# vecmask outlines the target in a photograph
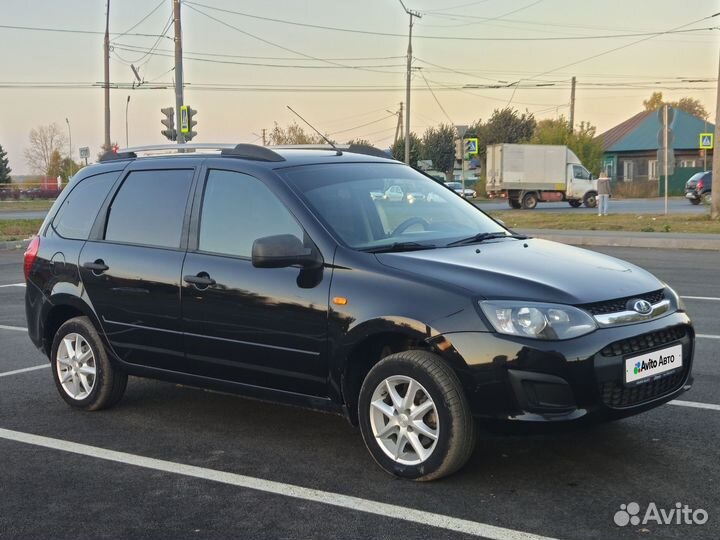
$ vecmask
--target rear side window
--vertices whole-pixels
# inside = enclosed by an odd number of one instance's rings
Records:
[[[130,173],[121,186],[110,207],[105,234],[105,239],[109,241],[169,248],[179,248],[181,239],[186,206],[193,176],[193,170],[155,170],[151,171],[135,171]]]
[[[62,237],[70,239],[86,240],[99,211],[100,207],[120,174],[116,172],[108,172],[83,179],[75,186],[62,203],[52,222],[53,229]]]

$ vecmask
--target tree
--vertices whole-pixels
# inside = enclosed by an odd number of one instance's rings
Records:
[[[63,161],[59,151],[58,150],[54,150],[51,155],[48,167],[45,172],[45,176],[52,178],[57,178],[58,176],[62,176],[62,168],[63,170],[62,161]]]
[[[533,115],[527,111],[521,114],[515,109],[509,107],[502,109],[496,109],[485,124],[480,119],[470,127],[465,137],[478,137],[478,159],[485,159],[487,145],[502,143],[521,143],[529,141],[533,135],[537,123]]]
[[[361,138],[357,139],[352,139],[347,142],[348,145],[357,145],[374,146],[369,140]]]
[[[670,106],[681,110],[689,114],[706,120],[709,118],[709,114],[702,103],[698,99],[690,97],[685,97],[681,98],[677,101],[671,102],[664,102],[662,92],[653,92],[649,99],[642,101],[646,111],[655,111],[661,108],[666,104]]]
[[[586,168],[595,174],[599,174],[602,164],[603,149],[602,140],[595,138],[596,128],[587,122],[581,122],[578,128],[571,134],[569,121],[562,115],[559,119],[546,119],[538,122],[533,136],[531,140],[532,144],[566,145],[574,152]]]
[[[292,123],[285,128],[280,127],[276,121],[273,129],[269,135],[269,144],[274,145],[311,144],[326,144],[326,142],[320,135],[306,133],[302,127],[295,122]]]
[[[41,126],[30,131],[29,137],[30,147],[25,150],[25,157],[28,164],[33,171],[39,174],[48,175],[51,163],[51,157],[56,150],[58,152],[66,146],[66,142],[64,134],[56,123],[45,126]]]
[[[422,157],[422,143],[418,136],[413,131],[410,134],[410,166],[417,167],[417,163]],[[399,161],[404,161],[405,157],[405,140],[404,137],[396,142],[391,148],[391,153],[393,157]]]
[[[61,175],[65,180],[69,180],[73,176],[82,168],[82,164],[76,162],[69,157],[65,157],[61,162]]]
[[[456,132],[453,126],[446,124],[442,124],[437,127],[428,127],[423,136],[421,158],[432,161],[434,169],[445,173],[447,181],[452,181],[453,170],[455,163],[455,138]]]
[[[6,152],[0,144],[0,184],[9,184],[11,181],[10,172],[11,174],[11,169],[9,166],[9,160]]]

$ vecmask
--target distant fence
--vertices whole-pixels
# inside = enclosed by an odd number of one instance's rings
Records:
[[[55,182],[46,182],[29,183],[15,184],[16,183],[4,184],[0,184],[0,201],[13,200],[53,199],[57,197],[66,184],[59,188]]]

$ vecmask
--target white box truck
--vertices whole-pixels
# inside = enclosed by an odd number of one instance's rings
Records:
[[[583,205],[594,209],[597,203],[597,181],[589,171],[583,166],[578,158],[567,146],[555,145],[511,144],[496,144],[487,146],[486,177],[486,189],[490,198],[507,198],[509,205],[513,208],[534,209],[539,202],[567,201],[573,208]]]

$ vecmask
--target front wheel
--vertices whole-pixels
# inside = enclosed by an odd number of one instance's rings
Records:
[[[452,369],[438,356],[430,352],[414,350],[389,355],[374,366],[365,378],[359,396],[359,423],[364,442],[375,461],[388,473],[406,478],[423,481],[434,480],[453,473],[465,464],[473,452],[475,441],[475,424],[460,382]]]
[[[65,322],[55,334],[51,351],[51,364],[54,381],[61,396],[71,406],[91,411],[109,408],[119,401],[125,391],[127,383],[127,374],[118,370],[111,363],[96,329],[87,317],[76,317]]]
[[[699,205],[701,201],[699,198],[690,198],[689,201],[692,205]]]
[[[709,205],[711,204],[712,200],[711,192],[706,192],[701,195],[702,200],[704,204]]]
[[[597,205],[597,193],[593,192],[589,192],[584,195],[583,201],[584,205],[588,208],[595,208]]]

